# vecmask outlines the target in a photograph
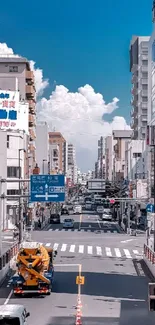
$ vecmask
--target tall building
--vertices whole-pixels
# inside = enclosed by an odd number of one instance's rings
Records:
[[[114,145],[116,144],[116,140],[114,140],[112,134],[111,136],[107,136],[105,139],[105,178],[110,181],[114,180],[113,179],[114,173]]]
[[[29,61],[25,58],[15,55],[11,54],[5,55],[1,54],[0,57],[0,89],[4,90],[19,91],[20,95],[20,101],[29,103],[29,150],[27,156],[28,161],[29,159],[29,174],[32,173],[34,167],[36,162],[36,158],[35,143],[36,133],[35,129],[36,125],[36,95],[34,75],[32,70],[31,70]]]
[[[60,132],[49,132],[49,142],[50,160],[50,165],[51,163],[50,169],[54,170],[52,171],[53,173],[55,169],[57,172],[61,172],[65,174],[66,176],[67,171],[68,159],[67,155],[68,153],[67,144],[65,139]]]
[[[36,125],[36,160],[38,165],[40,169],[40,173],[43,174],[48,174],[49,170],[49,140],[48,136],[49,130],[48,124],[45,122],[41,122]]]
[[[130,71],[132,74],[132,86],[131,91],[132,95],[131,102],[132,109],[131,110],[131,127],[133,130],[132,139],[145,139],[146,135],[147,118],[148,104],[148,53],[149,41],[150,37],[145,37],[133,36],[130,45]]]
[[[76,156],[76,152],[75,148],[73,144],[68,144],[68,177],[71,178],[72,181],[75,185],[77,182],[77,171]]]

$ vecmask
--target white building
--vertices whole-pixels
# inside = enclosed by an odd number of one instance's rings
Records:
[[[40,174],[48,174],[49,153],[49,140],[48,136],[49,128],[47,123],[45,122],[41,122],[36,125],[36,160],[38,165],[40,169]]]
[[[110,181],[114,180],[113,179],[114,163],[114,145],[116,144],[116,140],[113,139],[113,136],[107,136],[105,139],[105,178],[109,180]]]
[[[146,156],[147,155],[146,148],[146,141],[144,140],[132,140],[127,142],[126,141],[125,152],[125,178],[127,178],[131,181],[139,179],[146,179],[147,177],[147,171]]]
[[[73,144],[68,144],[68,170],[67,175],[70,179],[71,178],[72,181],[75,185],[77,182],[77,170],[76,157],[76,153],[75,148]]]
[[[135,139],[145,139],[146,135],[147,118],[148,110],[148,53],[149,41],[150,37],[145,37],[133,36],[130,45],[130,71],[132,74],[132,86],[131,91],[132,95],[131,104],[132,105],[131,114],[132,119],[130,124],[132,129],[133,129],[133,133],[132,138]]]

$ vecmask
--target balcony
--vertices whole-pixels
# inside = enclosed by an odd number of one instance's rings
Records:
[[[31,127],[33,128],[29,128],[30,141],[33,141],[36,137],[36,135],[35,128]]]
[[[29,127],[37,126],[36,125],[36,120],[35,115],[29,114]]]
[[[34,86],[30,85],[26,85],[26,94],[27,98],[34,98],[35,96],[35,90]]]
[[[141,60],[148,60],[148,55],[144,54],[146,55],[142,54],[141,56]]]
[[[143,64],[140,68],[141,72],[148,72],[148,66],[143,66]]]
[[[33,114],[37,113],[36,112],[36,106],[34,100],[28,100],[29,106],[29,112]]]
[[[142,85],[147,85],[148,83],[148,79],[146,78],[141,78],[140,80]]]
[[[147,109],[148,108],[148,104],[144,102],[143,101],[140,105],[142,109]]]
[[[134,95],[137,95],[138,94],[138,90],[137,87],[133,86],[131,89],[131,93]]]
[[[26,71],[26,79],[28,80],[32,80],[33,84],[34,82],[34,75],[33,71]]]
[[[135,73],[134,75],[133,73],[131,81],[132,83],[133,84],[138,82],[138,77]]]
[[[148,90],[141,90],[141,92],[140,93],[142,97],[147,97],[148,95]]]
[[[133,106],[130,112],[131,117],[135,117],[137,115],[138,111],[138,107],[136,105],[134,108]]]
[[[138,69],[138,65],[137,64],[133,64],[131,71],[133,73],[135,73]]]
[[[133,118],[130,123],[130,127],[133,129],[134,128],[138,125],[138,118]]]
[[[142,122],[146,122],[147,120],[147,115],[141,115],[141,120]]]

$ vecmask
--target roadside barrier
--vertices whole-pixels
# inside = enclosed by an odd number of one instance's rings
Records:
[[[19,243],[17,243],[14,245],[5,252],[0,258],[0,271],[11,261],[13,257],[17,255],[19,248]]]
[[[82,325],[82,313],[81,308],[82,310],[82,305],[80,297],[78,297],[77,301],[76,314],[75,325]]]
[[[152,263],[150,264],[155,264],[155,252],[151,249],[145,244],[144,245],[144,256]]]

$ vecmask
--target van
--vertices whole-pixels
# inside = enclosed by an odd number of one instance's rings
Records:
[[[0,325],[28,325],[27,321],[27,317],[31,316],[30,315],[30,313],[26,311],[26,308],[22,305],[15,305],[7,304],[5,305],[0,305]]]

